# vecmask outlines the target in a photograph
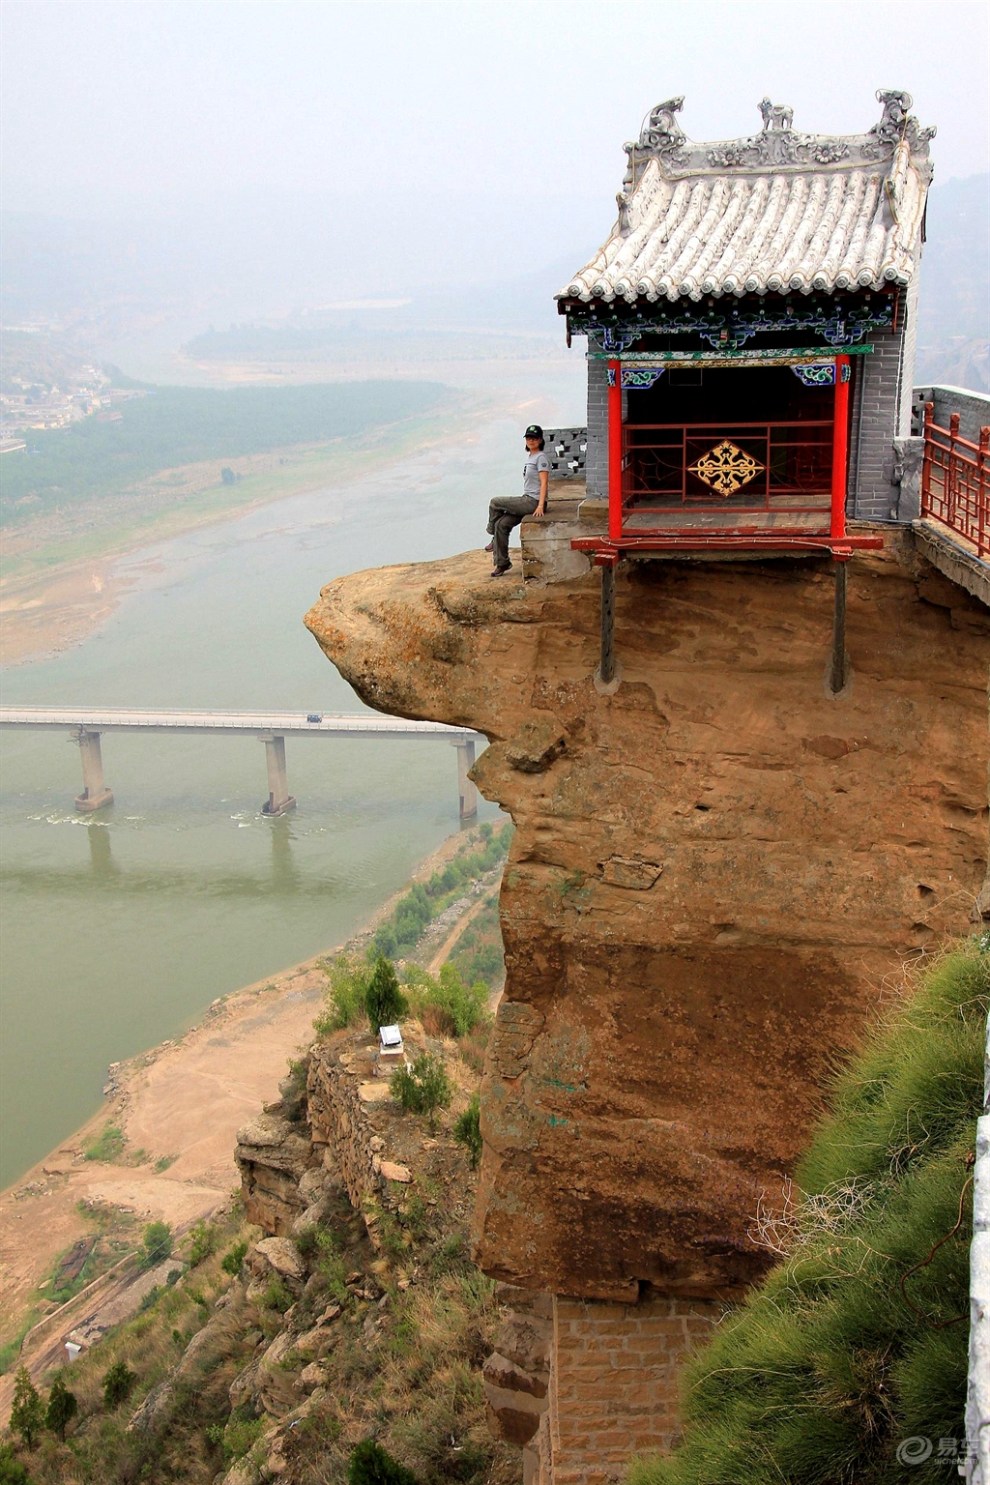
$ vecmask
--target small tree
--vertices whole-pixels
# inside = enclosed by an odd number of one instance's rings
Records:
[[[137,1379],[136,1375],[122,1359],[114,1362],[105,1374],[102,1381],[105,1408],[110,1412],[127,1399]]]
[[[16,1459],[12,1447],[5,1443],[0,1443],[0,1485],[31,1485],[30,1477],[25,1466]]]
[[[406,1112],[425,1114],[428,1118],[431,1132],[435,1131],[437,1110],[449,1107],[453,1093],[442,1059],[425,1051],[417,1057],[413,1063],[411,1069],[401,1068],[393,1075],[390,1086],[393,1094]]]
[[[57,1435],[60,1440],[64,1442],[67,1425],[79,1410],[76,1395],[66,1388],[64,1381],[59,1374],[54,1380],[51,1386],[45,1420],[46,1427]]]
[[[191,1241],[189,1259],[190,1267],[196,1267],[215,1251],[216,1243],[216,1225],[202,1220],[194,1225],[191,1232]],[[168,1251],[171,1252],[171,1240]]]
[[[149,1224],[143,1231],[141,1262],[144,1268],[151,1268],[171,1256],[173,1236],[171,1226],[163,1221],[156,1221]]]
[[[413,1472],[396,1460],[383,1448],[372,1440],[368,1439],[357,1445],[351,1454],[348,1466],[348,1485],[418,1485],[417,1478]]]
[[[10,1417],[10,1428],[18,1434],[29,1449],[34,1449],[38,1435],[45,1424],[45,1406],[25,1366],[21,1366],[17,1371]]]
[[[457,1119],[454,1125],[454,1135],[457,1140],[466,1146],[472,1169],[477,1169],[482,1153],[482,1140],[480,1128],[480,1095],[475,1091],[468,1106]]]
[[[393,964],[383,956],[378,956],[365,995],[365,1007],[372,1030],[376,1032],[384,1025],[394,1024],[407,1008],[407,1003],[400,989]]]

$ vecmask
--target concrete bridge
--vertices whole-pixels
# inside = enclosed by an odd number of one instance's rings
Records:
[[[115,731],[151,731],[161,733],[239,734],[255,737],[265,743],[269,793],[261,812],[279,816],[296,806],[287,786],[285,739],[287,734],[375,739],[429,737],[447,741],[457,749],[459,812],[462,822],[477,815],[477,790],[467,774],[474,762],[478,734],[466,728],[425,721],[414,721],[371,714],[327,714],[292,712],[239,712],[140,710],[118,708],[101,710],[84,707],[0,707],[0,727],[67,730],[80,749],[84,790],[75,800],[76,809],[89,813],[111,805],[114,796],[104,780],[101,740],[103,733]]]

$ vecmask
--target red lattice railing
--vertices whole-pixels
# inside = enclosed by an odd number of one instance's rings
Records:
[[[959,435],[960,416],[957,412],[951,415],[947,430],[934,423],[934,403],[928,401],[925,405],[924,454],[922,473],[921,514],[943,524],[972,544],[981,560],[990,558],[990,426],[981,427],[978,444]]]

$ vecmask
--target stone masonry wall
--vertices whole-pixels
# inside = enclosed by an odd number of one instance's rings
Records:
[[[365,1209],[370,1201],[386,1209],[396,1209],[395,1184],[404,1185],[412,1179],[406,1166],[385,1157],[386,1106],[389,1085],[387,1079],[375,1079],[375,1047],[319,1043],[311,1053],[308,1081],[308,1101],[311,1138],[315,1155],[320,1158],[324,1169],[342,1183],[355,1210],[365,1210],[365,1219],[374,1242],[374,1222]]]
[[[633,1305],[580,1301],[557,1296],[554,1301],[549,1405],[541,1461],[542,1478],[553,1485],[614,1485],[625,1477],[632,1454],[668,1450],[676,1439],[679,1423],[679,1375],[687,1355],[707,1338],[723,1307],[715,1301],[656,1298]]]

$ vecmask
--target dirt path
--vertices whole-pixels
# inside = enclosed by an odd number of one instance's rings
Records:
[[[471,922],[477,917],[488,902],[488,895],[483,895],[462,915],[429,961],[426,971],[431,975],[436,975],[448,958]]]

